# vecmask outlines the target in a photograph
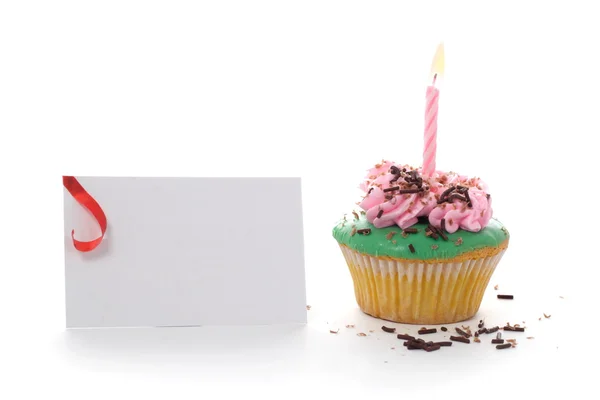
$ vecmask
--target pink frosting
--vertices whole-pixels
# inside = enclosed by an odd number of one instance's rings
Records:
[[[428,217],[430,224],[440,228],[442,218],[445,219],[445,227],[448,232],[453,233],[459,228],[470,231],[477,232],[486,226],[492,216],[491,199],[486,193],[487,187],[479,178],[471,178],[451,172],[447,173],[436,171],[432,176],[417,183],[413,183],[406,181],[411,179],[410,172],[415,170],[420,178],[421,169],[386,161],[383,162],[368,170],[366,180],[359,186],[366,193],[359,205],[366,213],[366,217],[375,227],[380,228],[396,225],[403,229],[407,228],[416,223],[419,217]],[[459,197],[451,202],[444,202],[438,205],[438,200],[443,192],[447,189],[459,185],[467,190],[470,204]],[[394,181],[397,175],[392,172],[392,166],[402,171],[399,178]],[[421,191],[417,193],[399,193],[399,190],[416,190],[420,187]],[[398,189],[386,192],[383,190],[397,186]]]
[[[442,219],[445,219],[445,229],[450,233],[456,232],[459,228],[470,231],[475,232],[479,231],[487,225],[493,214],[491,206],[491,196],[488,200],[483,190],[471,187],[468,191],[472,206],[468,208],[467,204],[459,200],[455,200],[451,203],[443,203],[435,207],[429,215],[429,222],[436,227],[440,227]]]

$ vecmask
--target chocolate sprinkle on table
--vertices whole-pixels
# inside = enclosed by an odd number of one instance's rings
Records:
[[[408,245],[410,251],[412,252],[410,253],[415,253],[415,249],[413,245],[411,244]]]
[[[498,294],[497,297],[499,299],[510,299],[510,300],[514,299],[514,296],[512,295],[506,295]]]
[[[511,347],[513,346],[509,343],[504,343],[506,344],[500,344],[495,347],[498,349],[506,349]]]
[[[493,333],[499,330],[499,326],[496,326],[488,329],[486,329],[486,333],[488,334]]]
[[[442,330],[440,331],[446,332],[447,330],[448,329],[444,326],[443,325],[440,329]]]
[[[500,344],[504,343],[504,339],[492,339],[491,342],[493,344]]]
[[[423,349],[428,352],[439,350],[441,346],[440,345],[432,344],[434,345],[425,346]]]
[[[472,335],[469,335],[469,334],[458,327],[455,327],[456,332],[462,336],[466,338],[468,338]]]
[[[381,329],[386,332],[389,333],[395,333],[396,329],[397,328],[382,326]]]
[[[434,345],[437,345],[447,347],[452,346],[452,342],[450,341],[444,341],[440,342],[435,342]]]
[[[480,320],[479,325],[478,323],[478,328],[483,328],[484,324],[483,320]]]
[[[470,340],[467,338],[460,336],[450,336],[450,340],[465,343],[470,343]]]
[[[398,339],[405,340],[416,340],[416,338],[410,335],[406,334],[398,334],[397,337]]]
[[[436,328],[431,328],[429,329],[421,329],[417,332],[421,335],[426,334],[430,334],[438,332]]]

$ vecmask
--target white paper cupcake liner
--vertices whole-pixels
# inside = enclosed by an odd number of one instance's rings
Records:
[[[353,278],[356,298],[358,304],[363,312],[376,317],[397,322],[416,324],[438,324],[462,321],[473,317],[478,310],[486,288],[493,273],[505,250],[500,248],[498,253],[489,256],[465,260],[461,262],[446,262],[430,263],[408,260],[404,261],[395,259],[365,255],[351,249],[344,245],[340,245]]]

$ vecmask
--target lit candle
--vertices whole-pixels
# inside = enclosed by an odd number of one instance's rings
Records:
[[[442,43],[440,43],[433,58],[430,77],[432,77],[432,84],[427,87],[426,96],[425,121],[424,138],[423,163],[422,175],[426,177],[432,176],[436,168],[436,148],[437,128],[439,89],[435,86],[437,78],[443,76],[444,64],[444,48]]]

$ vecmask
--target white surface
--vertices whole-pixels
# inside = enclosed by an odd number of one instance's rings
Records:
[[[0,387],[2,398],[41,398],[56,393],[63,399],[249,398],[251,394],[278,399],[325,396],[334,400],[385,398],[487,399],[576,397],[586,391],[597,392],[597,365],[598,285],[596,190],[600,55],[597,50],[600,33],[594,2],[478,1],[381,2],[309,0],[301,2],[262,1],[168,2],[110,1],[4,2],[0,14],[0,134],[0,244],[1,364],[6,367]],[[174,328],[65,332],[62,188],[57,183],[63,174],[123,176],[302,176],[309,320],[303,327],[205,328]],[[512,302],[495,301],[493,289],[486,294],[481,312],[489,323],[525,320],[532,340],[520,339],[518,348],[500,352],[484,344],[449,348],[431,354],[398,350],[397,340],[377,330],[382,323],[361,315],[356,309],[350,278],[330,231],[335,221],[357,201],[356,187],[367,167],[383,157],[418,165],[421,157],[425,84],[433,53],[440,38],[445,40],[446,74],[440,105],[437,166],[483,177],[490,187],[496,216],[511,230],[511,244],[491,282],[517,298]],[[363,338],[344,331],[346,322],[375,335]],[[556,228],[585,221],[553,237]],[[338,336],[328,333],[330,326],[342,328]],[[538,322],[543,311],[553,317]]]
[[[306,307],[301,192],[300,178],[159,178],[77,177],[78,181],[99,202],[107,217],[109,227],[102,243],[93,251],[84,253],[75,249],[70,237],[74,228],[77,240],[91,240],[100,236],[100,229],[90,213],[77,203],[68,191],[64,190],[65,225],[64,229],[67,327],[134,327],[295,323],[306,323]]]

